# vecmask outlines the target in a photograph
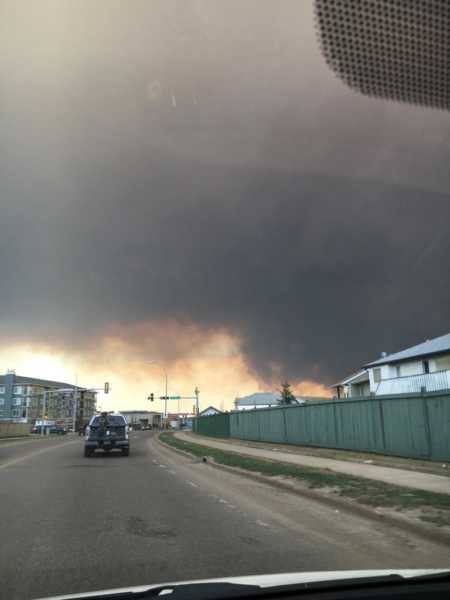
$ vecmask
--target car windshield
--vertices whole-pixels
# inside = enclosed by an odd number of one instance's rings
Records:
[[[161,583],[275,574],[278,584],[295,582],[311,573],[450,568],[450,2],[445,0],[0,0],[0,597],[26,599]]]
[[[107,415],[106,419],[105,419],[108,426],[124,426],[127,424],[126,423],[123,417],[119,416],[111,415]],[[100,417],[95,417],[91,422],[91,427],[97,427],[101,425],[102,423],[102,418]]]

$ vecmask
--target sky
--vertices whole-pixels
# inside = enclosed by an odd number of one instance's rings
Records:
[[[189,397],[198,385],[202,405],[230,408],[235,397],[256,391],[273,390],[287,377],[298,394],[329,395],[329,386],[378,356],[450,332],[449,239],[449,162],[450,116],[448,112],[365,97],[346,87],[326,65],[318,42],[312,2],[255,0],[135,0],[131,3],[115,0],[0,0],[0,79],[3,99],[0,108],[0,371],[15,367],[17,373],[74,381],[98,388],[110,380],[112,395],[100,400],[107,408],[151,408],[147,394],[163,395],[163,370],[168,371],[170,392]],[[191,409],[192,400],[186,400],[180,408]]]

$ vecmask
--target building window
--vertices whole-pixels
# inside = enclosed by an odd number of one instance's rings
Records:
[[[444,370],[450,370],[450,355],[444,355],[446,356],[437,357],[435,360],[436,369],[437,371]]]
[[[4,394],[5,392],[5,386],[0,386],[0,394]]]
[[[423,367],[423,372],[427,374],[430,372],[429,363],[429,361],[428,360],[424,360],[422,361]]]
[[[373,371],[373,378],[375,383],[379,383],[381,380],[381,368],[374,368]]]
[[[5,404],[5,400],[4,398],[0,398],[0,406],[3,406]]]

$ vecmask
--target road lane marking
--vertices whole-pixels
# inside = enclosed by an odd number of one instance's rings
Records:
[[[45,448],[36,451],[9,461],[0,465],[0,469],[4,469],[24,461],[30,458],[34,458],[36,456],[50,451],[56,449],[66,446],[70,444],[78,443],[78,440],[71,440],[71,441]]]
[[[265,527],[269,527],[269,524],[264,522],[260,520],[256,520],[256,524],[258,524],[260,526]]]
[[[193,487],[198,487],[198,485],[193,482],[189,481],[186,482]]]
[[[168,472],[174,475],[176,474],[176,471],[175,471],[171,469],[169,469]]]
[[[167,468],[167,466],[163,464],[159,464],[160,469],[161,468],[165,468],[163,469]]]

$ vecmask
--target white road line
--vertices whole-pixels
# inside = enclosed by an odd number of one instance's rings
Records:
[[[219,498],[219,503],[222,503],[227,505],[229,504],[228,501],[224,500],[223,498]]]
[[[256,524],[257,524],[263,527],[269,527],[269,524],[264,522],[260,520],[256,520]]]
[[[167,466],[163,464],[159,464],[160,469],[161,468],[165,468],[163,469],[167,468]]]
[[[169,469],[168,472],[174,475],[176,474],[176,471]]]
[[[198,485],[193,482],[189,481],[186,482],[193,487],[198,487]]]

